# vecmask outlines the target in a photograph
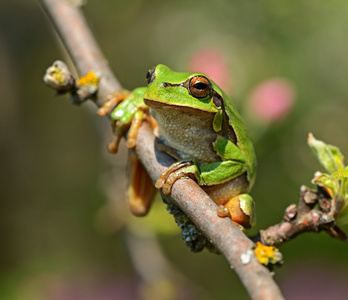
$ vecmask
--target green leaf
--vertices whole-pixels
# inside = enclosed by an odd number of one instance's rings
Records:
[[[334,189],[334,183],[332,180],[330,175],[323,173],[317,172],[315,175],[315,176],[312,181],[313,184],[317,184],[317,185],[329,188],[333,191]]]
[[[338,171],[342,171],[344,168],[344,158],[340,151],[337,147],[327,144],[322,141],[315,139],[313,135],[309,132],[308,139],[308,144],[312,149],[321,164],[330,174]]]
[[[348,178],[348,168],[347,170],[345,169],[346,170],[336,172],[331,175],[331,178],[334,179],[341,179]]]

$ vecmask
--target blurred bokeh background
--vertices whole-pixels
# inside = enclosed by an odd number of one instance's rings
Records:
[[[1,172],[0,185],[0,299],[30,300],[113,299],[248,299],[237,277],[222,257],[207,252],[192,254],[185,246],[171,216],[159,199],[148,217],[140,219],[130,216],[124,203],[126,149],[116,156],[106,153],[106,142],[112,138],[108,121],[95,115],[95,107],[91,104],[75,107],[70,105],[67,97],[58,97],[41,81],[45,71],[56,58],[70,62],[48,20],[37,1],[15,0],[0,3],[0,84],[1,90],[0,113]],[[143,1],[103,1],[89,0],[83,10],[112,68],[124,87],[130,89],[143,85],[146,70],[161,62],[177,71],[205,71],[224,88],[241,112],[254,140],[258,159],[258,177],[252,193],[257,203],[258,224],[250,234],[280,221],[285,207],[296,201],[301,184],[309,185],[314,172],[321,168],[305,142],[309,131],[318,138],[336,146],[348,157],[348,112],[348,2],[344,0],[286,1],[267,0],[255,1]],[[276,273],[275,277],[287,299],[347,299],[348,264],[347,245],[322,233],[303,235],[281,247],[285,263]]]

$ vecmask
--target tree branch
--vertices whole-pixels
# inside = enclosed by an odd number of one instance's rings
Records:
[[[90,30],[88,25],[80,9],[68,3],[68,1],[50,0],[40,0],[43,8],[48,15],[61,39],[72,58],[80,74],[85,74],[91,70],[102,75],[99,82],[97,96],[95,100],[96,105],[99,107],[103,105],[107,96],[116,90],[121,90],[121,85],[114,75],[110,68]]]
[[[172,201],[180,207],[225,257],[231,266],[236,271],[252,299],[284,299],[270,272],[252,255],[247,263],[242,261],[242,255],[250,252],[253,244],[230,219],[218,217],[216,205],[204,191],[193,181],[189,179],[180,179],[173,185],[171,197],[166,197],[167,201]],[[120,85],[110,69],[91,33],[81,11],[66,1],[56,0],[41,0],[42,5],[50,17],[58,32],[81,73],[85,74],[90,70],[101,73],[101,78],[98,88],[98,92],[95,102],[99,108],[105,101],[108,94],[121,89]],[[159,176],[172,162],[166,154],[156,151],[154,146],[155,138],[150,128],[145,122],[140,129],[137,139],[136,153],[154,182]]]
[[[343,241],[347,241],[347,237],[343,231],[335,224],[336,217],[341,208],[340,203],[343,203],[334,197],[334,199],[319,186],[317,191],[304,186],[302,186],[300,190],[299,200],[297,206],[293,204],[286,208],[283,220],[278,224],[271,226],[264,230],[260,230],[260,232],[257,236],[252,238],[254,240],[259,240],[266,245],[279,246],[285,242],[290,240],[300,234],[306,232],[312,232],[316,233],[322,231],[326,232],[333,237]]]

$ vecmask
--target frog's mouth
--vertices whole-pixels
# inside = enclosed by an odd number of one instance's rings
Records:
[[[187,106],[171,104],[163,103],[155,100],[144,98],[143,100],[145,104],[151,108],[155,109],[158,108],[158,109],[163,108],[169,108],[174,110],[191,111],[201,111],[198,109]]]
[[[144,98],[143,100],[146,105],[152,108],[153,107],[170,107],[176,109],[180,108],[183,106],[169,104],[165,103],[150,99]]]

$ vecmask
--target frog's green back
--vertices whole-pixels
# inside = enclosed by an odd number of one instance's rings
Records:
[[[229,123],[233,128],[237,138],[237,145],[245,155],[249,163],[248,178],[250,182],[250,187],[252,186],[255,180],[256,172],[256,156],[253,144],[251,140],[248,132],[240,115],[237,111],[233,104],[227,96],[219,87],[214,84],[214,89],[218,90],[226,101],[224,102],[226,111],[229,118]]]

